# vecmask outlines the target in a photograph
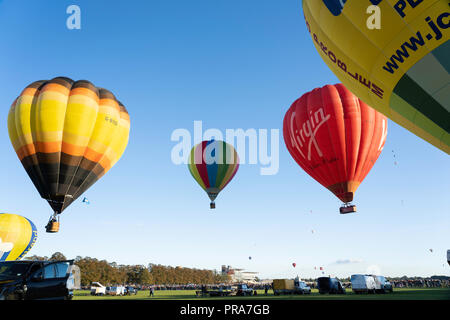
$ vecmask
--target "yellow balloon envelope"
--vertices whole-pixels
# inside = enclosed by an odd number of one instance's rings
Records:
[[[450,154],[450,66],[449,19],[450,13],[448,0],[439,0],[303,0],[303,11],[307,26],[316,48],[325,62],[345,86],[362,100],[394,121],[445,152]]]
[[[62,212],[99,179],[120,159],[128,143],[130,127],[130,119],[126,109],[109,90],[97,87],[85,80],[76,81],[63,77],[58,77],[48,81],[37,81],[27,86],[13,103],[9,111],[8,122],[9,133],[12,144],[21,162],[42,198],[46,199],[57,215]]]
[[[9,261],[18,260],[24,257],[29,251],[37,240],[37,230],[34,224],[28,219],[19,215],[4,213],[0,213],[0,261]]]

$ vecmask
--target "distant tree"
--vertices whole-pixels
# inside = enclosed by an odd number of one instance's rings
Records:
[[[45,257],[36,256],[38,255],[32,255],[34,256],[25,257],[24,261],[25,260],[38,261],[44,261],[48,260],[48,257],[44,256]]]
[[[50,258],[49,261],[60,261],[67,260],[67,259],[63,254],[59,252],[55,252]]]

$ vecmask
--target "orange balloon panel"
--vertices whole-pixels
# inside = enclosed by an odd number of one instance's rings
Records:
[[[314,89],[295,101],[285,115],[283,129],[284,140],[291,155],[302,168],[312,177],[332,192],[341,200],[346,203],[352,201],[356,190],[367,175],[380,155],[385,143],[387,132],[387,120],[385,116],[371,108],[359,99],[341,84],[336,84]]]

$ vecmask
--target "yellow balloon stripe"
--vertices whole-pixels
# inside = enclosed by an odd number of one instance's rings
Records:
[[[194,162],[196,149],[195,147],[193,148],[192,149],[189,158],[188,165],[189,163],[188,167],[191,174],[197,182],[201,187],[202,189],[206,190],[206,187],[198,171],[198,169],[195,163]],[[201,146],[200,144],[197,148],[200,147],[201,149]]]

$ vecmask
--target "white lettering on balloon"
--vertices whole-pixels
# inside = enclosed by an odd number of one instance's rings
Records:
[[[302,157],[306,159],[306,157],[300,148],[303,148],[304,143],[308,145],[308,154],[307,159],[311,161],[311,151],[313,144],[320,158],[324,156],[317,142],[316,137],[317,132],[321,126],[327,122],[331,117],[329,114],[325,116],[323,108],[319,108],[314,114],[313,116],[310,111],[310,119],[303,123],[300,131],[296,130],[293,133],[293,123],[295,115],[295,112],[292,113],[291,122],[291,137],[295,137],[293,144],[302,156]]]

